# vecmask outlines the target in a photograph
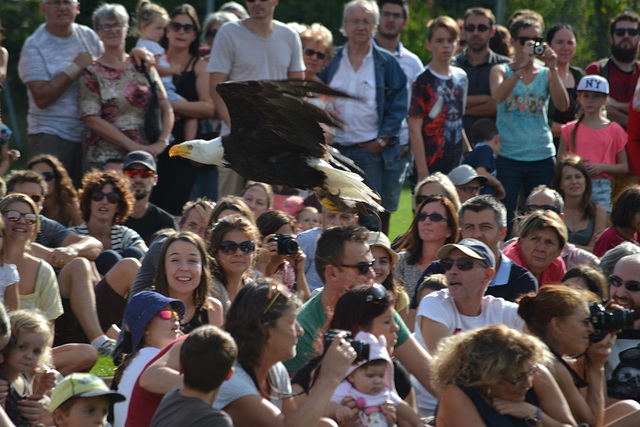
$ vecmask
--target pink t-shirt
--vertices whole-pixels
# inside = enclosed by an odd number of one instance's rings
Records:
[[[616,156],[627,145],[627,135],[625,131],[618,123],[612,122],[604,129],[592,129],[581,123],[578,128],[575,145],[577,153],[573,153],[570,146],[571,134],[578,121],[572,121],[562,126],[562,134],[567,146],[567,150],[569,154],[576,154],[592,163],[617,164]],[[602,173],[591,178],[602,178],[611,179],[610,174]]]

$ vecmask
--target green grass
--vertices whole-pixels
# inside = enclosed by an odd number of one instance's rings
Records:
[[[391,215],[390,224],[389,237],[391,242],[400,234],[404,233],[410,225],[413,218],[412,205],[412,198],[409,181],[407,178],[402,188],[402,191],[399,203],[398,210]]]

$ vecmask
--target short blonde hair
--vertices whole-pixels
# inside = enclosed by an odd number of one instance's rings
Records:
[[[45,345],[40,356],[38,363],[39,368],[52,362],[50,343],[53,336],[48,321],[39,310],[24,309],[14,311],[9,314],[11,325],[11,330],[13,337],[17,340],[21,332],[43,334],[45,337]]]
[[[333,37],[331,31],[320,23],[314,23],[300,34],[301,41],[303,45],[307,42],[317,42],[322,44],[326,48],[327,58],[325,58],[325,64],[329,63],[332,60],[334,52]]]
[[[563,249],[568,239],[568,233],[567,228],[563,221],[557,213],[549,210],[544,211],[540,210],[537,210],[525,216],[523,220],[519,225],[519,239],[523,239],[532,233],[539,230],[548,229],[555,231],[559,240],[559,249]]]

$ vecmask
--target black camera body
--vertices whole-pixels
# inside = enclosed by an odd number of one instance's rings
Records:
[[[607,333],[618,330],[633,329],[634,315],[634,310],[623,309],[619,310],[607,310],[600,304],[596,302],[592,302],[589,306],[590,312],[589,320],[592,324],[594,328],[594,333],[590,335],[590,340],[593,342],[599,342],[605,337]]]
[[[544,54],[546,48],[543,42],[534,42],[533,47],[533,53],[538,56],[540,56]]]
[[[288,234],[278,234],[268,241],[270,242],[275,241],[278,245],[278,254],[283,255],[295,255],[298,251],[298,244],[295,238]]]
[[[357,362],[369,359],[370,351],[370,344],[367,342],[350,338],[351,332],[338,329],[329,329],[324,335],[324,353],[329,348],[333,341],[339,333],[343,332],[346,334],[343,339],[349,343],[356,352],[356,357],[355,362]]]

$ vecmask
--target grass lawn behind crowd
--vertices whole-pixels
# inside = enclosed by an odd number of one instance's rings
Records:
[[[389,238],[391,242],[399,235],[405,232],[410,225],[413,218],[412,205],[412,198],[409,181],[407,178],[403,186],[401,196],[399,203],[398,210],[391,215],[390,224]]]

